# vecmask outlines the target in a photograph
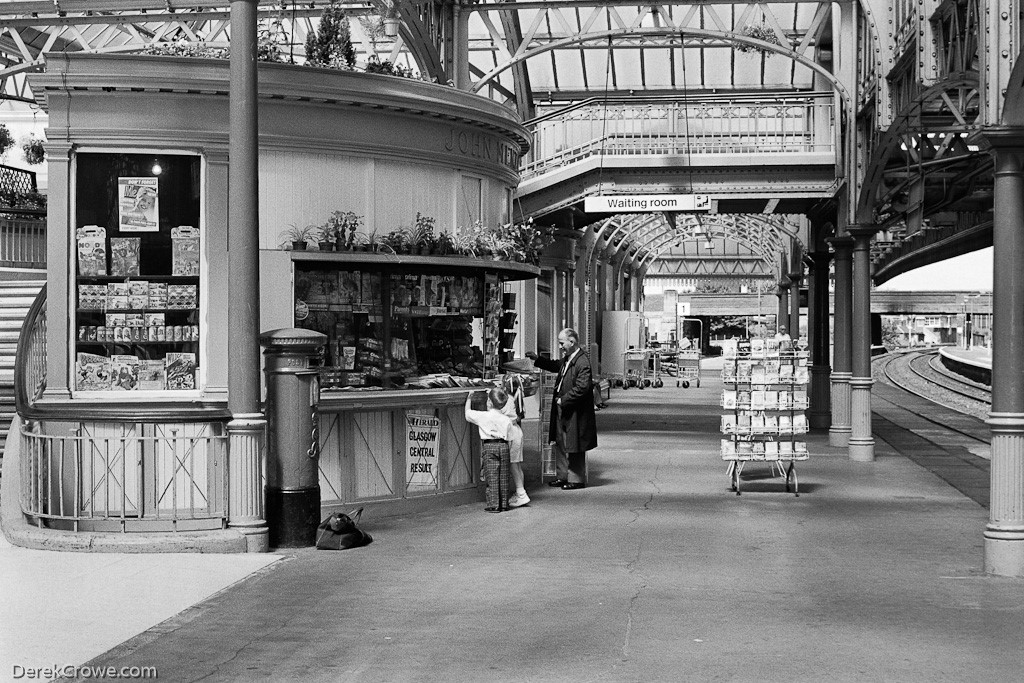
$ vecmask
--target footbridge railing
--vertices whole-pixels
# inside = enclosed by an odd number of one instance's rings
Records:
[[[534,135],[532,155],[521,169],[523,180],[596,155],[702,155],[745,154],[770,155],[820,153],[836,155],[838,128],[835,124],[836,103],[833,93],[815,92],[764,96],[707,96],[637,101],[594,98],[526,122]]]

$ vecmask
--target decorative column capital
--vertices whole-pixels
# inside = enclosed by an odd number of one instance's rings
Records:
[[[1015,152],[1024,154],[1024,126],[991,125],[983,127],[981,131],[981,136],[990,146],[994,150]]]
[[[832,248],[835,253],[836,258],[840,258],[843,254],[849,254],[849,250],[854,246],[854,239],[849,235],[844,233],[844,234],[828,238],[825,240]]]
[[[878,231],[877,227],[872,225],[854,224],[848,226],[847,233],[853,237],[855,248],[867,243]]]

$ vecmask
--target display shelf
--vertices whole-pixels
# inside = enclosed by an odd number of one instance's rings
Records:
[[[150,275],[78,275],[75,281],[82,282],[102,282],[107,283],[112,282],[153,281],[151,280],[168,281],[193,282],[198,282],[200,276],[196,275],[162,275],[158,274]]]
[[[731,489],[740,495],[742,470],[745,462],[756,461],[770,463],[772,474],[785,477],[785,489],[799,496],[795,462],[809,459],[806,442],[799,437],[809,432],[805,411],[808,406],[806,387],[808,382],[808,355],[806,351],[795,349],[790,341],[755,339],[737,345],[736,349],[724,358],[722,377],[724,387],[720,404],[726,411],[722,417],[721,431],[726,436],[721,443],[721,457],[729,464],[727,470]]]

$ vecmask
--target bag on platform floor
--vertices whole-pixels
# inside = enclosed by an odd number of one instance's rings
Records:
[[[317,549],[340,550],[365,546],[372,542],[372,537],[358,528],[355,523],[360,519],[363,508],[359,508],[347,514],[339,512],[333,513],[324,520],[317,529],[316,542]]]

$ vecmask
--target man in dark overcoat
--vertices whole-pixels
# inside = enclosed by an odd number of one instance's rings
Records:
[[[539,368],[557,373],[549,427],[549,435],[556,461],[557,478],[548,484],[566,490],[585,488],[587,479],[586,452],[597,447],[596,423],[592,387],[592,371],[589,357],[580,349],[578,333],[570,327],[561,331],[558,336],[558,344],[562,354],[560,361],[541,358],[531,352],[526,354]]]

